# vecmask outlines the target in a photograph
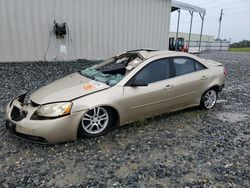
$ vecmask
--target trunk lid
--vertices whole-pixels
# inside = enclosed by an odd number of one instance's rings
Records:
[[[207,64],[208,64],[212,67],[222,66],[224,65],[220,63],[212,60],[205,60]]]

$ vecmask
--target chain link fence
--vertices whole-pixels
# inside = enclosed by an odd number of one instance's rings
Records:
[[[201,51],[228,51],[230,47],[230,42],[228,41],[202,41],[201,44]],[[190,45],[189,50],[190,52],[195,51],[193,52],[197,51],[198,53],[199,45],[199,41],[190,41]]]

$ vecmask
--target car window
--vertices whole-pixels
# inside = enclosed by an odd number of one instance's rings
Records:
[[[135,79],[140,79],[146,81],[147,83],[151,83],[159,81],[164,80],[170,77],[170,63],[169,59],[161,59],[154,61],[144,67],[135,77]]]
[[[185,74],[192,72],[194,72],[196,70],[195,65],[193,60],[189,58],[182,57],[178,58],[180,57],[176,58],[173,58],[174,65],[176,73],[176,77],[177,76]]]
[[[202,70],[206,69],[206,67],[200,63],[196,61],[195,62],[196,71]]]

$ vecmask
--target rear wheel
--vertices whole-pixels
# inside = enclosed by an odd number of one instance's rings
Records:
[[[104,134],[108,132],[108,131],[112,125],[114,117],[113,116],[112,112],[109,108],[101,107],[96,107],[88,111],[84,114],[82,118],[79,126],[78,133],[83,137],[96,137]]]
[[[210,109],[214,107],[216,103],[218,96],[218,92],[217,94],[216,90],[212,89],[210,89],[204,93],[201,100],[200,106],[204,109]]]

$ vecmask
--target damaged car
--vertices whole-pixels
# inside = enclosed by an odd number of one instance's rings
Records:
[[[78,72],[74,73],[40,88],[29,96],[25,93],[15,98],[8,103],[6,110],[6,126],[15,136],[34,142],[49,144],[76,140],[78,136],[87,137],[94,137],[102,135],[108,132],[112,126],[119,126],[139,119],[157,115],[195,106],[199,106],[204,109],[210,109],[214,107],[218,98],[218,94],[223,88],[225,83],[226,71],[224,66],[220,63],[214,61],[202,59],[187,53],[166,51],[160,51],[145,49],[128,51],[113,57],[93,66]]]

